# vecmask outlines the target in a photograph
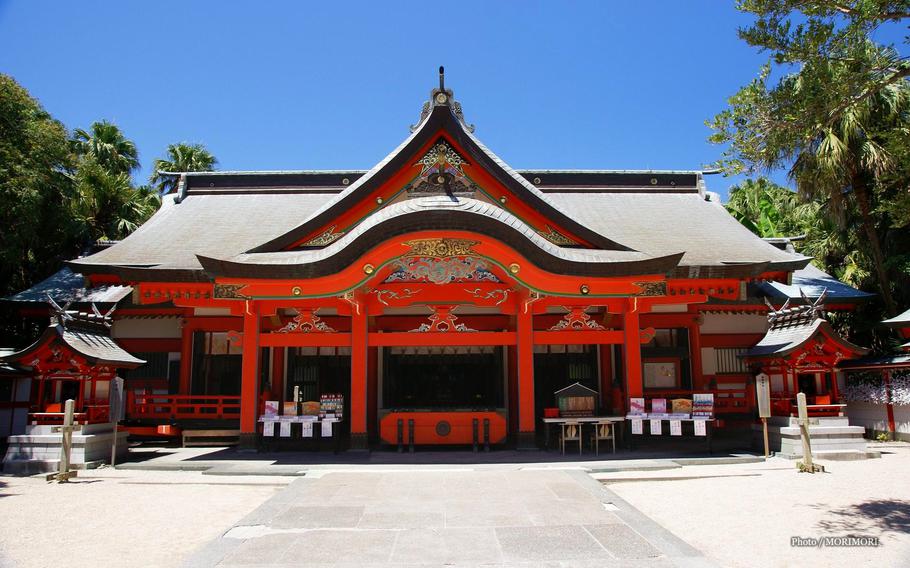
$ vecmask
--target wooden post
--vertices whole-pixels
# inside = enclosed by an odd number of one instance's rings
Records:
[[[248,450],[258,447],[257,417],[258,411],[259,363],[259,334],[260,326],[259,305],[254,302],[247,301],[243,319],[242,361],[241,384],[240,447]]]
[[[535,429],[536,428],[534,382],[533,310],[524,301],[520,301],[516,321],[517,380],[518,388],[519,429],[516,446],[520,449],[532,449],[536,448]]]
[[[352,450],[368,450],[367,416],[368,326],[367,303],[361,295],[356,295],[351,315],[351,395],[350,407],[351,425],[351,440],[350,445]]]
[[[799,469],[803,472],[814,473],[818,471],[824,471],[824,469],[814,464],[811,449],[808,414],[806,404],[806,397],[805,393],[799,392],[797,395],[798,417],[798,421],[800,429],[803,452],[803,461],[798,464]]]
[[[633,305],[629,305],[623,315],[624,327],[624,337],[623,350],[627,389],[626,398],[643,397],[640,329],[639,314]]]
[[[48,481],[55,480],[59,483],[67,482],[70,478],[76,476],[76,472],[69,470],[71,456],[72,442],[72,434],[74,427],[74,399],[69,399],[65,401],[63,426],[60,428],[61,436],[61,453],[58,470],[57,474],[49,474],[46,478]]]

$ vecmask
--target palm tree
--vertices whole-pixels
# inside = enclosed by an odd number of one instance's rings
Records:
[[[113,174],[128,174],[139,167],[138,152],[134,143],[126,138],[117,126],[106,120],[93,122],[89,132],[82,129],[75,129],[72,144],[74,153],[81,157],[90,156],[100,165]]]
[[[153,166],[153,172],[150,178],[150,184],[158,189],[161,196],[176,190],[178,182],[177,178],[169,173],[212,171],[218,160],[201,144],[178,143],[169,145],[167,149],[168,159],[156,159]]]
[[[109,240],[118,240],[128,235],[153,214],[161,203],[155,190],[148,186],[134,187],[128,173],[111,173],[93,157],[89,156],[82,159],[77,170],[73,176],[73,197],[69,203],[71,218],[76,225],[85,243],[92,243],[100,239]]]
[[[894,169],[895,163],[878,132],[907,127],[910,111],[910,86],[904,81],[887,86],[853,104],[830,124],[819,129],[817,133],[795,149],[792,155],[794,160],[790,173],[802,195],[828,202],[834,212],[844,211],[847,206],[846,201],[852,198],[860,214],[861,226],[883,300],[888,312],[893,315],[897,311],[875,218],[875,192],[883,177]]]

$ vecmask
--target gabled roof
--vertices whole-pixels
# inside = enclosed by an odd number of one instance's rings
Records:
[[[49,326],[33,344],[20,351],[0,356],[0,362],[28,366],[32,365],[32,355],[43,347],[59,343],[65,345],[76,354],[85,358],[89,365],[104,365],[121,368],[134,368],[146,363],[121,348],[110,336],[109,332],[111,323],[110,314],[102,314],[93,307],[94,313],[71,311],[66,308],[61,308],[52,301],[53,315]]]
[[[786,356],[818,339],[829,340],[855,356],[867,354],[870,350],[860,347],[842,338],[823,317],[821,303],[824,299],[824,293],[816,303],[788,308],[789,302],[779,310],[768,310],[769,328],[765,336],[753,347],[742,356],[747,359],[766,358],[774,358]]]
[[[706,195],[702,171],[553,170],[541,169],[515,171],[477,140],[449,91],[441,87],[435,90],[411,136],[370,171],[356,170],[265,172],[203,172],[182,174],[178,196],[167,196],[160,210],[132,235],[107,249],[69,263],[73,270],[82,274],[115,273],[127,281],[181,280],[210,281],[199,259],[217,273],[258,262],[270,265],[315,265],[337,252],[339,247],[292,252],[280,257],[254,255],[272,255],[331,225],[332,220],[403,168],[412,166],[415,153],[442,133],[467,154],[470,164],[478,166],[540,214],[587,243],[601,269],[608,262],[649,262],[649,271],[682,253],[677,265],[666,267],[668,275],[683,278],[715,277],[748,278],[769,271],[790,271],[802,268],[810,261],[807,257],[780,250],[753,235]],[[409,222],[405,211],[392,201],[357,222],[365,227]],[[474,214],[489,230],[510,232],[489,220],[507,220],[511,214],[491,203],[487,212]],[[589,261],[578,249],[562,246],[550,256],[554,262]],[[525,229],[509,220],[504,223],[526,237],[522,247],[549,252],[553,247],[542,247]],[[356,224],[345,231],[364,238]],[[346,243],[357,244],[352,236]]]
[[[456,113],[460,113],[460,107],[453,101],[451,91],[435,89],[431,95],[431,108],[408,138],[373,168],[327,202],[300,225],[277,237],[254,248],[249,252],[275,252],[289,247],[303,238],[328,225],[348,209],[359,203],[402,169],[412,165],[420,149],[434,142],[442,131],[469,154],[465,158],[483,169],[538,212],[586,240],[597,248],[605,250],[633,250],[627,246],[610,239],[571,218],[543,193],[494,154],[479,141]]]

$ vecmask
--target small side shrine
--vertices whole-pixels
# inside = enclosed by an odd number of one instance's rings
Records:
[[[797,420],[796,395],[801,392],[807,396],[813,452],[829,459],[846,458],[865,457],[864,428],[855,426],[851,427],[844,411],[846,405],[841,403],[836,374],[838,364],[842,361],[859,358],[870,350],[853,344],[837,333],[825,317],[823,301],[827,295],[824,291],[814,303],[803,294],[803,304],[791,307],[789,299],[779,310],[768,303],[768,332],[759,342],[742,356],[756,374],[765,373],[770,377],[772,417],[768,420],[771,447],[786,457],[797,457],[801,451],[800,435]],[[754,434],[761,435],[761,426],[753,425]]]
[[[66,400],[73,399],[75,403],[75,423],[79,426],[73,436],[72,465],[78,468],[92,467],[110,458],[114,436],[111,412],[110,385],[120,369],[132,369],[146,363],[123,350],[110,336],[113,309],[103,315],[93,304],[91,313],[69,310],[70,304],[62,307],[49,297],[51,308],[51,324],[32,345],[20,351],[0,357],[0,364],[10,364],[29,370],[32,376],[29,410],[24,431],[9,436],[7,452],[3,464],[6,473],[35,473],[55,470],[59,459],[61,436],[53,430],[63,422],[63,407]],[[117,446],[126,452],[126,432],[119,432]]]

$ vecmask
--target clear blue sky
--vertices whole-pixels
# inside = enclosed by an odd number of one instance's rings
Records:
[[[10,74],[70,129],[87,126],[97,119],[112,119],[138,146],[143,168],[136,178],[143,181],[169,142],[202,142],[220,159],[219,169],[368,169],[395,147],[408,133],[437,78],[436,67],[445,64],[447,80],[481,140],[515,168],[696,169],[717,159],[720,149],[707,143],[706,120],[725,107],[725,99],[753,77],[765,58],[736,38],[736,28],[751,21],[725,0],[630,2],[232,2],[224,1],[84,2],[0,1],[0,72]],[[708,178],[709,189],[723,193],[735,179]]]

